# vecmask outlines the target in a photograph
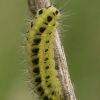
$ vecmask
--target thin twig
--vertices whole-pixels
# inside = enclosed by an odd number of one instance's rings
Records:
[[[58,67],[58,71],[59,75],[58,77],[60,81],[64,96],[64,99],[62,100],[76,100],[76,99],[73,87],[71,81],[69,73],[66,59],[63,46],[61,43],[61,42],[57,29],[55,34],[54,41],[54,50],[55,54],[56,66]],[[50,0],[28,0],[29,8],[30,10],[33,14],[37,12],[37,10],[41,8],[50,6]]]

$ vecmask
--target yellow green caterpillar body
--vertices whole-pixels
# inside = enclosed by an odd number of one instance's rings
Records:
[[[31,75],[31,81],[35,86],[36,93],[38,94],[41,99],[42,100],[61,100],[62,94],[62,92],[59,80],[57,77],[58,73],[56,69],[55,68],[54,50],[53,44],[54,38],[54,34],[56,30],[57,22],[57,21],[59,18],[60,14],[59,10],[52,6],[48,6],[50,7],[40,9],[37,13],[31,24],[31,28],[27,34],[26,39],[27,37],[26,49],[28,56],[29,70],[29,71]]]

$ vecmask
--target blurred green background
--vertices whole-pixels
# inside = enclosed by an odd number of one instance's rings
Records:
[[[69,70],[74,87],[77,100],[100,100],[100,0],[70,0],[70,1],[64,8],[65,12],[72,10],[72,13],[76,13],[76,14],[69,16],[67,20],[65,18],[64,23],[65,24],[72,26],[73,27],[64,27],[64,29],[70,30],[62,34],[63,38],[62,37],[62,41],[64,45],[65,50],[69,68]],[[24,71],[22,71],[22,67],[25,65],[20,63],[23,62],[22,58],[22,53],[20,50],[19,46],[22,45],[23,40],[20,38],[21,33],[20,33],[23,28],[25,27],[25,23],[28,22],[25,19],[29,12],[28,11],[27,0],[7,0],[9,1],[0,0],[0,100],[33,100],[32,97],[33,96],[31,91],[27,88],[27,83],[23,81],[25,76]],[[66,0],[62,0],[62,5],[67,2]],[[60,0],[59,1],[55,0],[56,1],[61,4]]]

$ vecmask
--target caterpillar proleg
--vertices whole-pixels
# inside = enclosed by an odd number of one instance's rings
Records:
[[[29,72],[31,75],[31,83],[35,85],[35,89],[37,94],[38,94],[41,99],[42,100],[62,100],[63,94],[62,96],[62,91],[60,83],[58,78],[57,77],[58,73],[56,69],[54,55],[54,48],[53,44],[54,38],[54,34],[56,30],[57,24],[57,22],[60,16],[60,14],[59,10],[52,6],[50,6],[38,10],[35,17],[34,18],[31,23],[31,28],[27,34],[26,38],[27,38],[26,48],[27,56],[27,61],[29,64]]]

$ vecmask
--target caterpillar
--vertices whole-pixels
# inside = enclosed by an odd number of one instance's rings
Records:
[[[36,92],[40,98],[42,100],[61,100],[62,96],[63,97],[61,88],[59,80],[57,77],[58,73],[55,66],[54,51],[53,42],[54,38],[54,34],[56,30],[57,24],[57,22],[60,16],[60,14],[59,10],[52,6],[48,6],[50,7],[43,8],[37,11],[36,15],[32,21],[31,24],[31,29],[28,31],[26,36],[27,40],[26,47],[27,57],[27,61],[29,65],[29,72],[31,76],[31,83],[35,85],[35,88]]]

